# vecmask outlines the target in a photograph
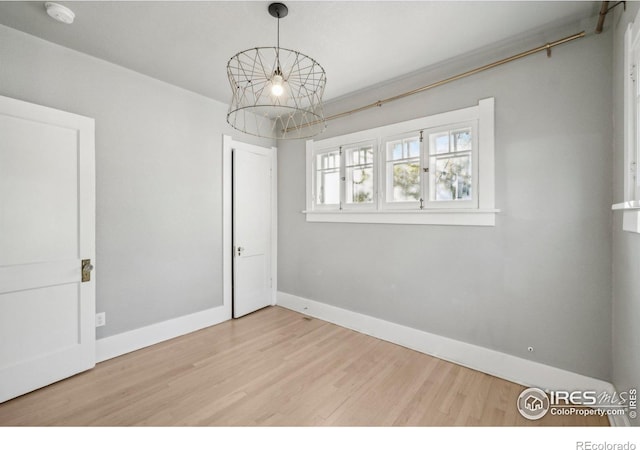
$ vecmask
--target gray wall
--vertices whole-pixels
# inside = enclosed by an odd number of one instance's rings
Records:
[[[0,25],[0,95],[11,97],[96,118],[96,170],[97,248],[96,262],[97,310],[107,312],[107,326],[97,329],[98,337],[104,337],[217,306],[222,304],[222,133],[234,134],[226,124],[226,105],[106,62],[62,47]]]
[[[303,142],[279,142],[279,287],[281,291],[609,381],[611,374],[611,261],[610,257],[611,157],[611,32],[555,48],[551,59],[542,53],[419,95],[329,123],[323,138],[477,104],[478,99],[494,96],[496,101],[496,204],[501,210],[495,227],[475,227],[306,223],[303,211],[305,207],[305,154]],[[327,113],[342,111],[417,87],[514,53],[595,26],[593,21],[518,38],[514,41],[372,89],[368,89],[327,105]],[[535,347],[534,353],[527,353],[527,346]]]
[[[613,284],[613,320],[612,324],[613,338],[613,381],[618,390],[640,389],[640,235],[622,231],[622,212],[615,212],[612,231],[613,239],[613,256],[612,260]],[[623,159],[624,151],[623,142],[624,94],[623,81],[625,75],[623,71],[624,35],[628,23],[634,20],[640,6],[638,2],[627,2],[627,12],[618,7],[615,16],[611,16],[614,27],[613,78],[614,157],[613,162],[613,203],[623,202]],[[640,426],[640,421],[637,417],[632,423]]]
[[[554,49],[551,60],[540,54],[384,107],[330,123],[324,138],[475,104],[479,98],[496,97],[496,201],[502,212],[493,228],[346,224],[307,224],[304,219],[304,143],[279,142],[279,287],[290,293],[599,378],[610,379],[611,317],[610,207],[612,196],[621,198],[621,185],[612,183],[611,170],[611,32]],[[226,106],[123,68],[0,26],[0,94],[96,118],[97,194],[97,308],[107,313],[107,326],[98,330],[101,338],[221,304],[221,133],[234,134],[225,124]],[[636,236],[621,232],[620,217],[614,215],[614,376],[617,387],[638,386],[638,334],[630,319],[638,316],[638,271],[640,248]],[[535,45],[578,31],[579,26],[518,39],[512,43],[346,97],[327,106],[328,113],[341,111],[421,85]],[[614,167],[621,166],[621,144],[616,142]],[[616,99],[622,85],[616,81]],[[622,113],[619,99],[615,111]]]

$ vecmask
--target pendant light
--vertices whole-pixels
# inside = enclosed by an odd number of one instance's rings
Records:
[[[295,50],[280,48],[280,20],[288,15],[288,8],[282,3],[271,3],[268,8],[270,15],[277,19],[277,47],[258,47],[239,52],[230,59],[227,65],[227,73],[232,91],[232,98],[227,117],[228,123],[236,129],[248,134],[275,139],[297,139],[313,137],[325,130],[325,124],[322,101],[326,80],[325,70],[314,59]]]

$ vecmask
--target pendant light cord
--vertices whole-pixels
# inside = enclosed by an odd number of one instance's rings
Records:
[[[276,74],[282,75],[281,74],[280,64],[279,55],[279,30],[280,14],[278,11],[277,20],[277,38],[276,57],[276,61],[277,65]]]

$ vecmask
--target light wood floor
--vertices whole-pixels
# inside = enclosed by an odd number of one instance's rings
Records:
[[[270,307],[238,320],[230,321],[98,364],[94,369],[0,405],[0,425],[58,426],[229,425],[267,426],[272,425],[389,426],[464,425],[608,425],[606,417],[549,416],[534,422],[522,418],[516,410],[516,399],[524,387],[343,328],[278,307]]]

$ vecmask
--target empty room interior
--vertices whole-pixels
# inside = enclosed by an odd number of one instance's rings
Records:
[[[640,2],[500,2],[364,1],[212,2],[0,1],[0,426],[637,426],[636,388],[640,387],[640,87]]]

